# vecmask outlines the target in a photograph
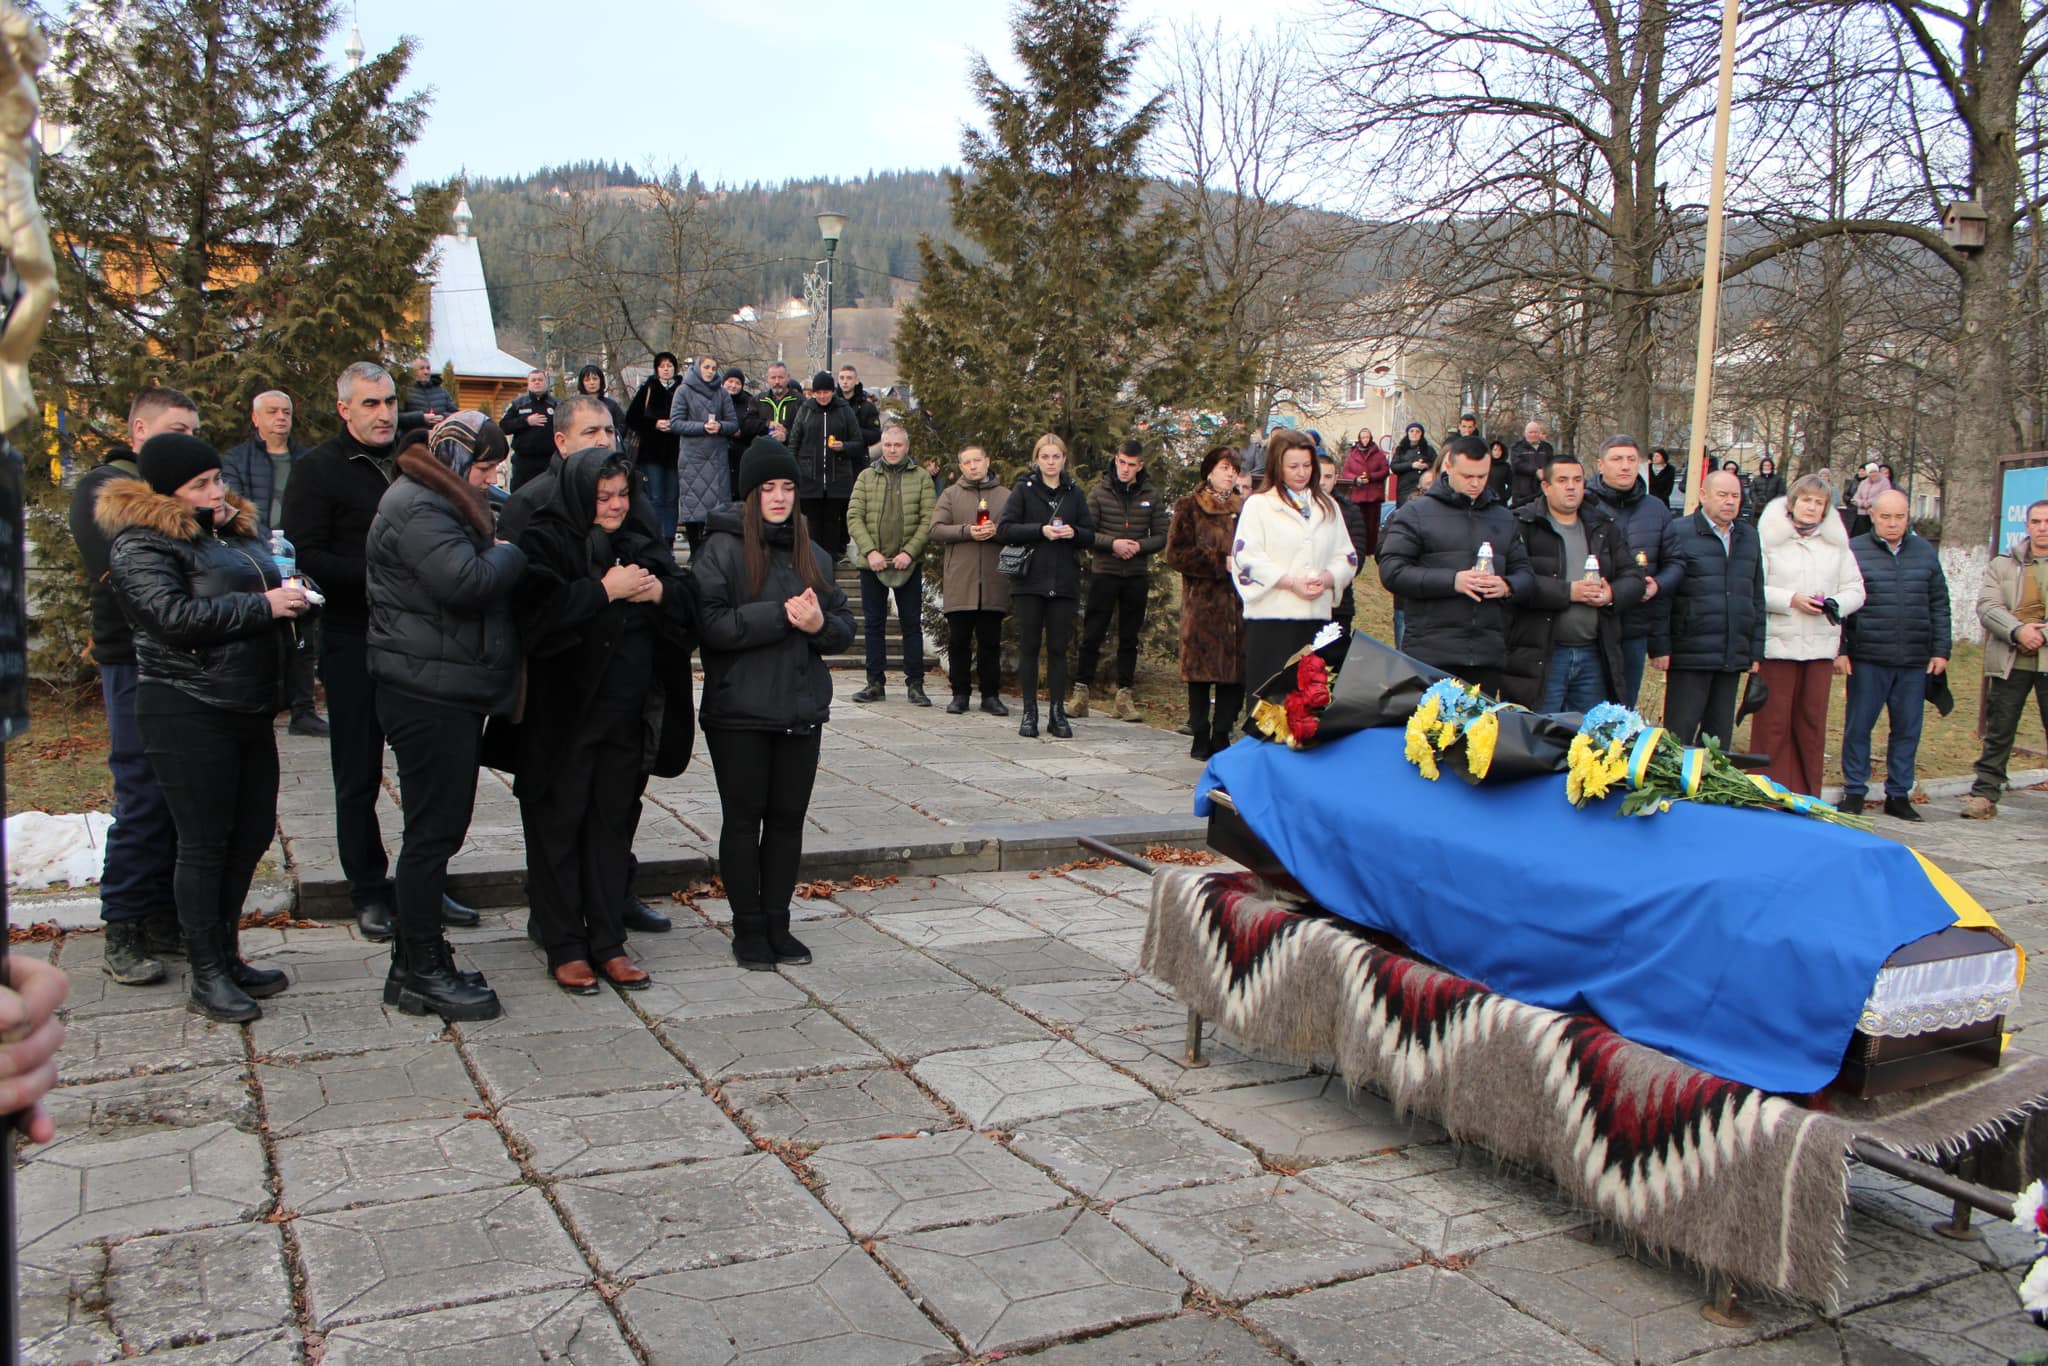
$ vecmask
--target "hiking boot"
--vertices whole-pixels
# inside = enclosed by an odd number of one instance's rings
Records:
[[[1971,795],[1966,797],[1963,803],[1961,813],[1962,818],[1973,820],[1994,820],[1998,814],[1996,801],[1976,795]]]
[[[994,716],[1005,717],[1010,714],[1007,705],[997,696],[993,694],[985,694],[980,704],[980,710]]]
[[[1023,704],[1022,715],[1018,732],[1021,737],[1035,738],[1039,735],[1038,712],[1035,699]]]
[[[906,698],[910,705],[921,707],[931,707],[932,703],[921,682],[911,682],[906,684]]]
[[[288,725],[289,735],[316,738],[324,738],[330,735],[330,724],[312,710],[294,711]]]
[[[952,698],[945,710],[948,715],[958,715],[965,714],[970,708],[970,696],[966,694],[955,694]]]
[[[1887,797],[1883,804],[1883,813],[1891,818],[1906,822],[1920,822],[1924,819],[1908,797]]]
[[[1129,688],[1118,688],[1115,697],[1115,712],[1117,719],[1127,722],[1142,722],[1144,718],[1136,704],[1133,690]]]
[[[184,953],[184,942],[175,911],[163,911],[145,916],[138,922],[142,928],[145,946],[150,954],[159,958],[169,955],[182,957]]]
[[[150,951],[143,923],[140,919],[108,922],[105,932],[102,971],[119,984],[134,986],[148,985],[162,981],[168,973],[165,964]]]
[[[1836,803],[1836,809],[1843,814],[1855,815],[1863,812],[1865,805],[1865,797],[1861,795],[1845,796]]]
[[[1061,703],[1057,701],[1050,702],[1046,733],[1049,737],[1063,739],[1072,738],[1073,732],[1069,724],[1067,715]]]
[[[403,1013],[416,1016],[435,1014],[448,1021],[479,1021],[497,1018],[503,1011],[496,993],[480,981],[472,981],[455,969],[451,949],[444,937],[432,942],[406,946],[402,954],[394,950],[394,967],[397,971],[395,1006]]]
[[[1064,715],[1077,718],[1086,718],[1089,714],[1090,695],[1088,685],[1078,684],[1073,686],[1066,701]]]
[[[879,702],[885,699],[886,691],[883,679],[870,679],[867,684],[852,696],[852,702],[863,704]]]

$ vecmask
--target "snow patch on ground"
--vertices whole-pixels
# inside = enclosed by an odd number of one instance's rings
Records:
[[[85,886],[98,883],[103,866],[107,832],[113,823],[110,814],[95,812],[54,815],[30,810],[5,818],[8,886],[15,890],[38,890],[53,886]]]

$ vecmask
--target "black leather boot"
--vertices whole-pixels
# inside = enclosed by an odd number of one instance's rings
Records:
[[[767,915],[767,939],[775,960],[779,964],[801,965],[810,964],[813,960],[809,949],[790,933],[790,911],[786,907],[779,912]]]
[[[1022,717],[1018,730],[1020,737],[1035,738],[1039,735],[1038,715],[1036,699],[1025,701],[1022,707]]]
[[[222,942],[217,933],[203,931],[187,937],[187,955],[190,968],[190,987],[189,1008],[211,1020],[233,1023],[244,1023],[261,1018],[262,1012],[254,999],[237,984],[228,967]]]
[[[735,907],[733,927],[733,951],[736,962],[745,969],[756,971],[772,971],[776,963],[776,954],[770,940],[768,919],[761,911],[742,912]]]
[[[1063,703],[1058,700],[1050,701],[1046,733],[1049,737],[1065,739],[1072,738],[1073,733]]]
[[[394,993],[387,978],[387,990],[396,996],[395,1004],[402,1013],[418,1016],[434,1013],[449,1021],[478,1021],[497,1018],[503,1011],[495,991],[480,982],[472,982],[455,968],[451,949],[444,938],[427,943],[417,943],[394,949],[393,970],[397,980]]]

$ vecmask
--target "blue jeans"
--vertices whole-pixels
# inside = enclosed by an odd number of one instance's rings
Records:
[[[861,598],[864,623],[866,676],[871,681],[882,681],[885,672],[887,624],[890,601],[893,596],[901,630],[905,681],[921,686],[924,674],[922,619],[922,567],[914,567],[906,583],[893,589],[887,586],[875,572],[865,568],[860,570]]]
[[[648,499],[652,506],[661,543],[666,546],[673,543],[679,521],[679,482],[677,468],[673,465],[642,465],[640,469]]]
[[[1603,665],[1597,645],[1558,645],[1552,650],[1541,700],[1536,710],[1546,713],[1589,711],[1607,699]]]
[[[114,822],[108,833],[100,889],[102,920],[112,923],[175,911],[173,888],[178,840],[171,812],[145,751],[136,711],[137,666],[130,664],[101,664],[99,672],[110,737],[108,764],[114,787]]]
[[[1881,711],[1889,716],[1884,789],[1887,798],[1909,798],[1915,781],[1915,762],[1923,725],[1927,679],[1924,665],[1912,668],[1892,668],[1853,661],[1848,683],[1841,757],[1845,796],[1865,796],[1870,778],[1872,731]]]
[[[1637,705],[1648,656],[1649,637],[1624,638],[1621,643],[1623,677],[1621,681],[1622,696],[1614,700],[1633,709]]]

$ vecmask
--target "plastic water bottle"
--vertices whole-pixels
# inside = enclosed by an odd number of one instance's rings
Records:
[[[288,582],[296,577],[296,561],[295,548],[281,530],[272,530],[270,537],[270,554],[277,567],[281,581]]]
[[[1478,549],[1474,567],[1475,571],[1483,575],[1491,576],[1494,572],[1494,552],[1490,541],[1483,541]]]
[[[1599,562],[1596,556],[1589,554],[1585,559],[1582,578],[1588,581],[1597,581],[1601,578]]]

